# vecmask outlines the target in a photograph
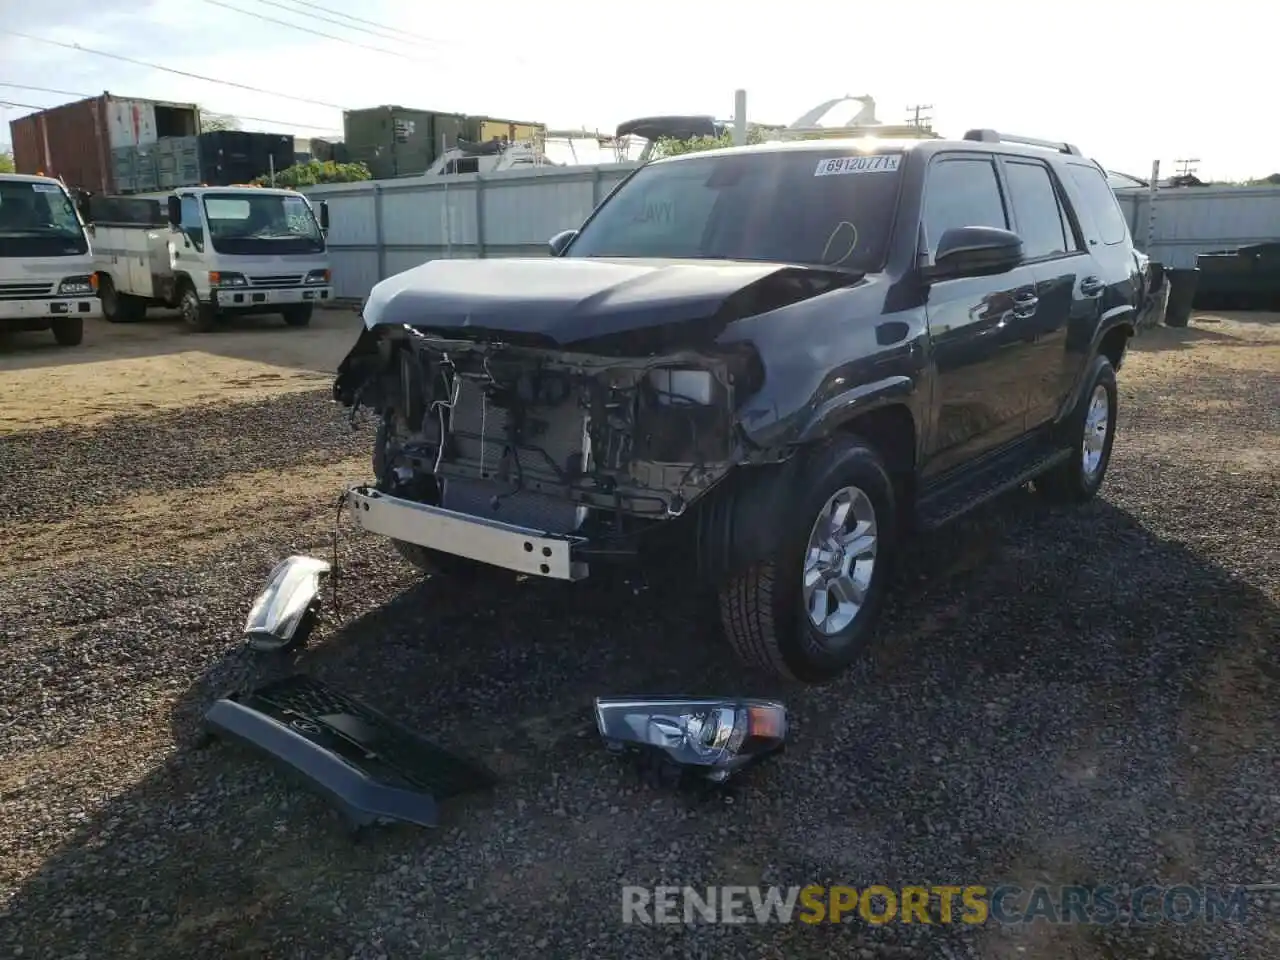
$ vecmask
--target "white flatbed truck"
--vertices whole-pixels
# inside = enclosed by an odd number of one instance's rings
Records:
[[[327,204],[318,204],[319,218],[304,195],[288,190],[240,186],[232,187],[182,187],[164,197],[163,206],[159,197],[93,197],[85,204],[91,213],[97,275],[105,319],[116,322],[144,319],[148,306],[176,307],[191,326],[199,331],[211,330],[219,320],[235,314],[280,313],[290,326],[307,326],[315,306],[333,300],[333,290],[325,235],[328,227]]]

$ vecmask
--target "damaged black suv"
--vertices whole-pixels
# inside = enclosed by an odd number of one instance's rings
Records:
[[[337,373],[335,399],[378,412],[373,484],[348,490],[347,503],[364,529],[393,538],[405,556],[428,571],[463,572],[483,564],[541,577],[578,580],[605,561],[689,566],[718,591],[723,628],[742,659],[788,678],[817,683],[836,675],[860,654],[882,604],[896,547],[910,531],[936,527],[997,494],[1027,482],[1056,501],[1084,501],[1097,493],[1106,471],[1117,419],[1116,371],[1147,307],[1141,263],[1103,170],[1072,146],[975,130],[959,141],[803,141],[698,153],[645,164],[621,183],[580,228],[553,237],[550,258],[433,261],[378,283],[363,307],[364,330]]]

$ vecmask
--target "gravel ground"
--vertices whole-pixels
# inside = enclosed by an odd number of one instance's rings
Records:
[[[738,671],[696,605],[621,581],[594,590],[524,583],[507,590],[420,580],[380,541],[351,533],[340,540],[340,604],[296,663],[489,763],[504,779],[496,792],[458,801],[436,833],[390,827],[354,844],[322,802],[233,746],[192,747],[198,714],[226,686],[290,666],[246,659],[235,647],[243,614],[272,564],[288,552],[327,549],[337,490],[364,471],[370,430],[349,428],[322,389],[162,411],[0,436],[0,577],[0,950],[23,957],[829,957],[1275,958],[1280,952],[1276,925],[1259,909],[1246,924],[1155,928],[839,926],[623,927],[620,884],[987,883],[1250,883],[1280,880],[1280,764],[1277,760],[1279,637],[1280,318],[1243,314],[1145,334],[1121,374],[1122,424],[1104,497],[1081,510],[1050,511],[1021,491],[907,551],[896,600],[864,670],[822,690],[783,689]],[[791,749],[717,794],[651,790],[598,746],[587,712],[592,695],[639,690],[784,695],[795,717]]]

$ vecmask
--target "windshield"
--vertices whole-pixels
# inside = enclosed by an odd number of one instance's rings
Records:
[[[205,194],[204,203],[212,245],[217,252],[233,255],[307,253],[324,251],[324,240],[310,207],[302,197],[273,194]]]
[[[27,258],[84,255],[88,252],[86,237],[73,205],[64,190],[57,183],[0,180],[0,258]]]
[[[778,262],[871,271],[882,268],[897,198],[901,155],[855,155],[837,151],[782,151],[723,155],[656,164],[639,169],[596,213],[565,253],[571,257],[704,258]]]

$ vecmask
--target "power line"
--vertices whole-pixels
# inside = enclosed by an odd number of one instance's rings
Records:
[[[335,15],[351,21],[394,33],[398,33],[424,43],[437,44],[453,44],[459,41],[434,38],[375,21],[359,17],[342,12],[305,0],[290,0],[297,5]],[[267,3],[269,0],[258,0],[258,2]],[[279,5],[271,0],[271,6]]]
[[[0,81],[0,87],[46,93],[87,99],[96,95],[79,92]],[[226,114],[241,120],[263,123],[274,124],[281,126],[336,132],[336,128],[318,125],[302,124],[270,118],[255,117],[238,114]],[[52,107],[33,107],[32,109],[44,110]],[[205,111],[213,114],[221,111]]]
[[[233,81],[220,79],[135,59],[122,55],[93,49],[77,44],[67,43],[34,36],[5,28],[0,28],[0,33],[31,41],[48,44],[65,49],[92,54],[193,79],[284,99],[337,110],[348,110],[341,105],[276,92]]]
[[[314,13],[281,4],[278,0],[254,0],[260,4],[273,7],[301,16],[323,21],[346,29],[359,31],[381,39],[387,39],[413,46],[428,44],[437,46],[456,47],[461,41],[432,37],[344,13],[303,0],[289,0],[299,6],[332,14],[356,22],[348,23],[327,17],[318,16]],[[263,15],[232,7],[220,0],[204,0],[209,3],[253,17],[362,48],[401,57],[419,63],[428,62],[419,57],[413,57],[404,53],[357,42]],[[532,66],[538,66],[532,60],[518,53],[511,55],[510,59]],[[401,38],[412,38],[410,42]],[[365,27],[356,24],[370,25]]]
[[[304,5],[327,13],[379,27],[377,30],[336,19],[317,15],[311,12],[284,5],[274,0],[255,0],[260,4],[273,7],[294,14],[336,25],[345,29],[358,31],[382,39],[387,39],[402,43],[406,42],[394,33],[390,27],[385,27],[357,18],[310,4]],[[438,43],[447,42],[421,38],[423,42]]]
[[[420,58],[411,56],[402,52],[359,42],[262,14],[241,9],[218,0],[204,0],[206,3],[250,17],[355,47],[420,63],[428,62]]]
[[[0,100],[0,107],[5,108],[32,109],[38,110],[47,109],[35,105],[27,104],[4,100]]]

